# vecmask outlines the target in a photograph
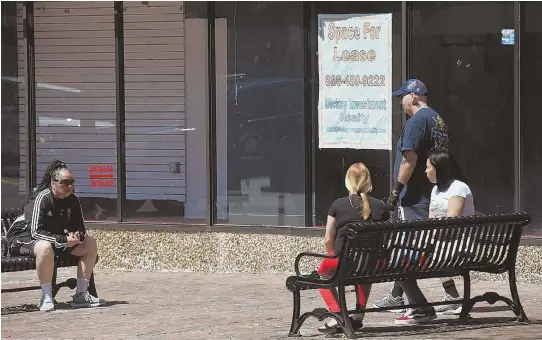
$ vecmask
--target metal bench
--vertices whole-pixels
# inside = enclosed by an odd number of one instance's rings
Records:
[[[367,222],[351,223],[345,226],[348,230],[342,250],[338,256],[331,256],[315,253],[300,253],[295,260],[295,276],[287,277],[286,288],[293,293],[293,314],[289,336],[297,336],[302,325],[308,317],[314,317],[321,321],[328,317],[335,318],[348,338],[357,338],[348,316],[354,313],[390,310],[399,308],[361,308],[358,303],[355,310],[347,310],[345,298],[345,287],[357,284],[367,284],[412,279],[419,279],[462,276],[464,280],[464,299],[457,301],[462,304],[461,318],[467,318],[475,303],[483,301],[493,304],[497,301],[503,301],[512,309],[519,321],[528,321],[520,301],[517,289],[515,268],[516,258],[523,227],[529,224],[530,216],[524,213],[514,213],[498,215],[488,215],[392,222]],[[337,287],[341,312],[333,313],[321,308],[300,315],[300,291],[313,289]],[[512,299],[490,292],[471,298],[470,271],[497,274],[508,272],[510,288]],[[338,259],[337,271],[330,279],[322,278],[316,272],[306,275],[300,273],[299,267],[301,259],[306,257],[329,258]],[[433,302],[424,307],[457,303],[458,302]],[[422,306],[410,304],[400,308],[413,308]]]
[[[1,213],[2,233],[2,255],[1,272],[16,272],[36,269],[36,262],[34,257],[12,256],[9,252],[7,241],[7,232],[17,218],[23,214],[22,209],[2,209]],[[77,278],[70,278],[63,282],[57,284],[57,269],[63,267],[78,266],[78,258],[74,256],[70,255],[63,257],[55,256],[55,263],[52,284],[54,299],[60,288],[65,287],[72,289],[77,287]],[[16,292],[41,289],[41,285],[33,286],[9,288],[2,288],[1,293]],[[94,279],[94,274],[92,274],[89,284],[88,291],[93,296],[98,297],[96,290]]]

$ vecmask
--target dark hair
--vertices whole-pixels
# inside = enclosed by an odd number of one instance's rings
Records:
[[[439,191],[446,191],[449,187],[455,178],[452,174],[452,162],[450,156],[447,152],[434,152],[429,155],[429,159],[430,163],[434,166],[436,170],[437,186]]]
[[[44,176],[42,178],[40,185],[36,188],[28,195],[31,196],[35,192],[40,192],[50,187],[50,183],[53,179],[57,179],[60,172],[67,170],[69,170],[65,163],[58,160],[53,160],[47,167],[44,172]]]

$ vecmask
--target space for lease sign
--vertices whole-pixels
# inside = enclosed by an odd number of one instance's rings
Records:
[[[318,16],[319,28],[318,58],[319,70],[319,97],[318,112],[319,134],[319,148],[339,148],[391,150],[392,136],[392,106],[391,102],[392,58],[392,13],[386,14],[322,14]]]

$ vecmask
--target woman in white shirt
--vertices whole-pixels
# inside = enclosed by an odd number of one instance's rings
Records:
[[[427,162],[426,174],[430,182],[436,184],[432,190],[429,217],[432,218],[437,218],[457,216],[466,216],[475,214],[472,192],[467,184],[454,178],[451,172],[451,163],[449,154],[440,152],[429,155]]]
[[[474,215],[475,211],[472,192],[467,184],[454,178],[451,170],[452,163],[448,153],[440,152],[430,154],[426,164],[426,173],[428,180],[432,183],[436,184],[432,190],[429,211],[429,218],[438,218]],[[443,301],[452,301],[460,299],[452,277],[447,278],[442,278],[442,282],[444,289],[444,297]],[[442,314],[459,314],[461,311],[461,304],[435,306],[435,312]]]

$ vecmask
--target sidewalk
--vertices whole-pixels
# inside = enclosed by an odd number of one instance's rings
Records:
[[[2,294],[2,339],[234,339],[238,340],[267,339],[287,339],[292,309],[292,295],[285,287],[285,275],[213,274],[166,272],[138,272],[99,270],[97,274],[97,288],[100,296],[108,301],[107,307],[73,310],[66,304],[70,298],[70,290],[62,289],[56,298],[61,304],[55,312],[45,313],[37,311],[40,292],[36,291]],[[471,315],[474,319],[469,324],[458,324],[452,316],[440,317],[432,324],[420,327],[396,327],[393,322],[395,313],[369,313],[365,319],[363,337],[375,337],[379,339],[471,339],[475,338],[504,339],[518,338],[525,339],[542,339],[542,287],[538,285],[520,284],[519,289],[521,299],[531,324],[520,324],[514,321],[514,314],[501,302],[491,306],[484,303],[476,305]],[[36,283],[35,272],[2,273],[2,287],[16,286],[22,283]],[[473,296],[492,290],[509,297],[508,285],[502,282],[473,282]],[[442,287],[439,280],[422,280],[420,286],[430,300],[440,300]],[[310,317],[300,329],[304,339],[326,339],[316,330],[322,323]],[[316,292],[302,292],[302,312],[325,306]],[[380,297],[390,289],[391,283],[374,285],[369,303]],[[75,268],[63,269],[59,271],[59,280],[75,274]],[[462,290],[462,283],[458,283],[458,289]],[[352,292],[349,298],[352,302],[354,297]]]

